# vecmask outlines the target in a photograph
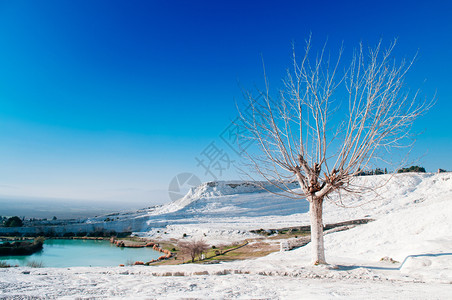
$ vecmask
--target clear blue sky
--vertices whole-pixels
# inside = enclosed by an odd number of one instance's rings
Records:
[[[240,85],[248,88],[262,84],[261,54],[264,58],[271,85],[276,89],[290,62],[292,40],[300,47],[311,32],[315,43],[322,44],[327,38],[330,46],[338,46],[344,41],[346,52],[362,41],[372,45],[382,37],[386,42],[398,37],[397,58],[411,57],[418,51],[418,59],[408,78],[409,87],[422,88],[425,95],[430,96],[437,92],[437,105],[416,124],[415,131],[423,131],[412,154],[430,172],[440,167],[452,171],[452,128],[451,123],[452,101],[452,2],[448,1],[115,1],[44,1],[0,1],[0,195],[106,200],[146,201],[150,204],[167,201],[166,191],[172,178],[182,172],[193,172],[203,180],[212,180],[197,163],[195,158],[213,142],[233,159],[237,158],[218,137],[236,115],[235,101],[241,97]],[[218,177],[225,179],[236,177],[232,169]]]

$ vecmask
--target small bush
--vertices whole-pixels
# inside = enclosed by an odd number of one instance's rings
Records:
[[[128,237],[133,233],[131,232],[117,232],[116,236],[118,237],[116,238],[123,238]]]
[[[135,261],[131,259],[128,259],[125,264],[125,265],[130,266],[134,265]]]
[[[397,171],[399,173],[415,172],[426,173],[425,168],[417,166],[412,166],[408,168],[402,168]]]
[[[33,268],[40,268],[44,267],[43,263],[42,262],[34,261],[29,261],[28,263],[27,261],[27,266]]]
[[[386,256],[382,258],[381,257],[380,261],[387,262],[395,264],[395,263],[399,263],[399,262],[387,256]]]
[[[4,226],[7,227],[19,227],[23,226],[23,222],[22,221],[18,216],[14,216],[14,217],[9,218],[5,221]]]
[[[12,266],[3,261],[0,261],[0,268],[8,268]]]
[[[46,239],[42,236],[38,236],[40,237],[35,238],[33,243],[36,244],[43,244],[45,240]]]
[[[52,230],[47,231],[44,235],[46,237],[56,237],[57,235],[55,231],[51,229]]]

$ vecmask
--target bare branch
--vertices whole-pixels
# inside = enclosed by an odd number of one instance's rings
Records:
[[[365,51],[362,43],[355,51],[348,65],[342,64],[343,47],[334,58],[327,52],[326,43],[315,57],[311,56],[312,46],[310,37],[306,42],[304,54],[299,61],[293,49],[293,69],[287,71],[287,75],[283,82],[283,88],[276,97],[272,98],[264,67],[265,90],[257,92],[257,98],[249,92],[245,93],[248,104],[248,111],[240,111],[240,121],[244,134],[238,139],[252,140],[258,149],[245,149],[244,154],[258,178],[250,177],[254,180],[264,180],[274,188],[268,189],[266,184],[262,184],[262,188],[283,196],[294,198],[305,198],[310,201],[317,217],[321,219],[321,215],[323,199],[332,199],[332,193],[362,193],[376,188],[356,185],[353,181],[359,173],[377,159],[381,160],[380,151],[412,146],[410,132],[413,122],[434,104],[430,102],[419,100],[419,91],[412,93],[405,88],[405,77],[414,60],[397,62],[391,57],[396,41],[383,51],[382,40],[376,46]],[[318,219],[310,219],[316,222],[317,234],[323,230],[318,227]],[[292,181],[298,181],[300,189],[294,189]],[[341,198],[334,197],[336,204],[343,205]],[[340,107],[334,103],[341,99],[345,107]],[[324,261],[324,257],[318,256],[316,261]],[[344,66],[343,74],[339,71]]]

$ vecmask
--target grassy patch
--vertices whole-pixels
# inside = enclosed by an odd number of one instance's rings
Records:
[[[195,261],[195,263],[206,263],[216,261],[228,261],[250,259],[261,257],[267,255],[271,253],[279,250],[279,246],[273,244],[262,242],[258,242],[254,240],[249,243],[243,246],[243,244],[239,245],[237,244],[229,245],[223,248],[222,254],[216,255],[208,255],[211,253],[215,254],[215,250],[220,250],[218,249],[212,249],[208,254],[204,260],[200,261]],[[225,251],[229,249],[231,251]],[[242,247],[235,249],[240,246]]]
[[[205,259],[201,260],[197,258],[194,263],[206,263],[220,261],[227,261],[251,259],[265,256],[274,252],[279,251],[280,247],[278,240],[300,237],[309,235],[310,231],[289,228],[291,229],[275,230],[270,235],[269,231],[261,230],[257,230],[260,232],[254,232],[264,236],[261,238],[257,238],[249,241],[247,245],[243,246],[246,243],[235,243],[224,245],[213,245],[205,254]],[[192,263],[187,254],[181,253],[177,247],[177,241],[172,241],[170,242],[159,242],[161,248],[168,250],[177,255],[175,256],[177,257],[153,263],[152,265],[174,265],[179,264]],[[243,247],[237,248],[242,245]]]
[[[310,235],[310,231],[294,231],[290,232],[282,233],[275,234],[271,236],[268,236],[268,239],[283,239],[296,238],[304,236],[308,236]]]

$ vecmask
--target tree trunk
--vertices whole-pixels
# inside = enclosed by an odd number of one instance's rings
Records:
[[[312,197],[310,200],[310,217],[311,229],[312,261],[315,265],[322,264],[326,264],[325,256],[324,251],[323,226],[323,198],[318,198]]]

